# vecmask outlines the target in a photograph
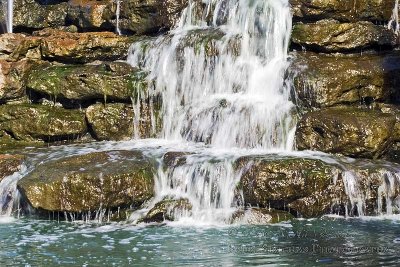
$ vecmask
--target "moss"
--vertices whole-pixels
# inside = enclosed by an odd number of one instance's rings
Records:
[[[24,197],[34,208],[52,211],[60,211],[77,212],[92,211],[101,208],[109,208],[137,206],[149,199],[153,196],[153,186],[154,182],[153,177],[154,171],[153,166],[140,152],[128,151],[112,151],[108,152],[100,152],[66,158],[59,160],[48,162],[42,165],[37,166],[35,170],[18,182],[18,186]],[[53,172],[56,168],[57,172]]]
[[[87,132],[87,128],[84,115],[81,111],[75,110],[66,110],[61,108],[39,105],[18,104],[14,105],[4,105],[0,106],[0,130],[4,131],[14,139],[25,141],[33,141],[37,140],[48,141],[52,141],[69,139],[73,139],[83,135]]]
[[[132,96],[137,96],[139,92],[146,92],[147,88],[146,73],[135,69],[125,63],[117,62],[111,63],[104,63],[97,65],[79,65],[57,66],[48,66],[45,68],[37,69],[31,73],[28,82],[27,87],[31,90],[37,93],[52,96],[60,100],[80,101],[93,100],[115,100],[130,101]]]

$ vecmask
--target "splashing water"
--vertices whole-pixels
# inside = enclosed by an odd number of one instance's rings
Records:
[[[293,124],[290,114],[294,105],[289,101],[290,87],[285,85],[284,75],[288,65],[287,52],[291,28],[291,16],[288,1],[284,0],[278,1],[215,0],[208,3],[201,12],[195,1],[190,1],[177,26],[168,37],[163,36],[153,41],[136,43],[131,47],[128,61],[131,65],[142,68],[150,72],[150,79],[155,80],[155,87],[151,94],[161,95],[163,102],[162,112],[163,124],[161,137],[176,140],[202,142],[217,148],[233,148],[231,147],[291,150],[292,146],[290,135]]]
[[[290,99],[290,87],[285,81],[285,73],[289,64],[287,54],[292,22],[288,0],[211,0],[201,3],[197,1],[190,1],[177,24],[169,35],[133,44],[130,50],[128,61],[132,66],[141,68],[149,72],[150,96],[161,96],[163,103],[161,112],[163,121],[161,137],[168,140],[179,140],[183,143],[188,142],[202,143],[214,149],[229,151],[235,148],[246,149],[256,149],[264,151],[291,150],[293,145],[295,123],[291,116],[294,106]],[[167,196],[188,199],[193,207],[191,218],[195,221],[225,221],[236,205],[235,189],[241,175],[233,170],[234,157],[216,162],[210,156],[194,157],[187,157],[187,164],[165,168],[162,163],[156,179],[157,188],[155,201]]]
[[[388,24],[388,28],[391,29],[393,29],[397,36],[400,32],[399,15],[399,0],[396,0],[395,2],[395,6],[394,6],[392,14],[391,19]]]

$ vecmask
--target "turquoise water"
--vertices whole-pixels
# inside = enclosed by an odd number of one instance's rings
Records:
[[[0,266],[163,266],[167,265],[180,266],[258,266],[317,266],[326,265],[333,266],[354,265],[383,266],[400,266],[400,219],[350,219],[325,217],[321,219],[305,220],[296,220],[275,225],[258,226],[204,227],[191,227],[179,225],[156,225],[138,226],[117,223],[109,224],[86,224],[78,222],[64,222],[23,219],[0,223]]]

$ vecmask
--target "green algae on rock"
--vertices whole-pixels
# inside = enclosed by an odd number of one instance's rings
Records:
[[[396,118],[392,115],[373,110],[341,107],[330,108],[312,112],[305,114],[298,124],[296,135],[296,139],[297,147],[301,150],[307,149],[323,151],[329,153],[339,153],[348,156],[359,157],[376,158],[385,153],[394,140]]]
[[[340,188],[339,184],[335,184],[334,178],[337,174],[339,170],[336,166],[327,164],[320,160],[301,158],[295,158],[271,159],[260,157],[242,157],[237,162],[237,167],[242,168],[245,170],[241,178],[240,187],[242,189],[245,203],[254,206],[259,206],[278,209],[290,208],[291,203],[299,199],[318,194],[321,198],[315,206],[301,206],[294,209],[298,214],[309,217],[320,216],[330,211],[332,202],[341,197],[330,192],[336,192],[336,187]],[[249,167],[244,166],[250,163]],[[327,201],[323,201],[325,197]]]
[[[176,216],[183,215],[190,215],[192,208],[192,206],[188,199],[182,198],[178,199],[168,198],[168,197],[163,200],[155,204],[153,208],[142,218],[138,221],[147,223],[154,222],[174,221]]]
[[[2,138],[10,137],[17,140],[28,141],[48,141],[68,140],[77,138],[83,135],[87,132],[87,128],[84,113],[78,110],[68,110],[56,107],[38,105],[18,104],[12,105],[0,105],[0,129],[2,132]]]
[[[86,111],[86,117],[90,127],[94,135],[97,140],[128,140],[132,138],[134,129],[133,120],[133,111],[131,106],[126,104],[118,103],[110,103],[105,105],[103,104],[96,104],[88,107]]]
[[[292,33],[292,42],[305,48],[312,51],[333,52],[339,52],[356,51],[364,49],[378,49],[396,46],[396,36],[394,32],[385,27],[374,24],[370,22],[342,23],[331,20],[324,20],[316,23],[302,24],[298,24],[294,25]]]
[[[99,100],[108,101],[117,100],[131,103],[131,99],[135,99],[140,95],[144,94],[147,87],[146,74],[142,71],[135,69],[128,64],[123,62],[113,62],[111,63],[103,63],[95,65],[51,65],[45,68],[41,67],[32,71],[28,80],[27,88],[35,92],[55,98],[57,100],[68,100],[74,102],[78,102],[90,100]]]
[[[18,187],[23,197],[34,208],[49,211],[83,212],[111,208],[137,206],[149,199],[153,196],[153,186],[154,182],[153,177],[154,171],[152,163],[143,156],[141,152],[131,151],[109,151],[107,152],[98,152],[64,158],[59,160],[47,162],[38,166],[29,174],[18,182]]]
[[[365,54],[361,55],[357,54],[348,55],[334,54],[319,54],[311,52],[296,52],[292,64],[292,70],[297,74],[294,80],[295,89],[298,97],[302,104],[308,107],[327,107],[342,104],[351,104],[358,105],[362,103],[369,104],[373,102],[390,102],[396,98],[397,91],[397,86],[400,82],[400,53],[394,52],[379,54]]]

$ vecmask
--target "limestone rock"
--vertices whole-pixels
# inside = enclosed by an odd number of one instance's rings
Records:
[[[98,104],[90,106],[86,111],[86,117],[89,124],[97,140],[130,140],[133,136],[133,112],[132,107],[126,104],[118,103],[111,103],[106,105],[102,104]]]
[[[397,99],[398,92],[397,88],[400,81],[400,53],[394,52],[370,55],[368,54],[361,55],[357,54],[349,55],[335,55],[320,54],[309,52],[298,52],[294,54],[295,58],[290,69],[297,73],[294,82],[297,95],[303,106],[310,107],[326,107],[344,104],[365,104],[369,105],[374,102],[391,102]]]
[[[107,152],[98,152],[64,158],[59,160],[47,162],[36,167],[35,170],[18,182],[18,188],[22,194],[24,199],[28,201],[34,208],[49,211],[58,211],[77,212],[94,211],[101,208],[105,209],[107,208],[128,207],[132,205],[136,206],[141,204],[153,196],[153,166],[140,152],[130,151],[111,151]]]
[[[62,140],[69,140],[77,138],[81,136],[87,132],[87,128],[84,115],[81,111],[75,110],[67,110],[60,108],[48,106],[21,104],[16,104],[14,105],[0,105],[0,120],[1,140],[4,138],[10,137],[17,140],[28,141],[46,141],[46,142]]]
[[[358,51],[364,49],[378,49],[392,47],[396,44],[396,37],[393,31],[390,30],[383,26],[375,25],[370,22],[340,23],[336,21],[328,20],[326,21],[320,21],[316,23],[302,24],[298,24],[294,25],[292,33],[292,42],[306,48],[307,50],[329,52],[333,52]]]
[[[316,150],[331,153],[338,153],[349,156],[360,157],[376,158],[384,154],[393,142],[395,133],[395,124],[396,120],[394,116],[389,114],[385,114],[379,111],[351,108],[330,108],[306,113],[298,124],[296,135],[296,141],[297,145],[300,150],[307,149]]]

